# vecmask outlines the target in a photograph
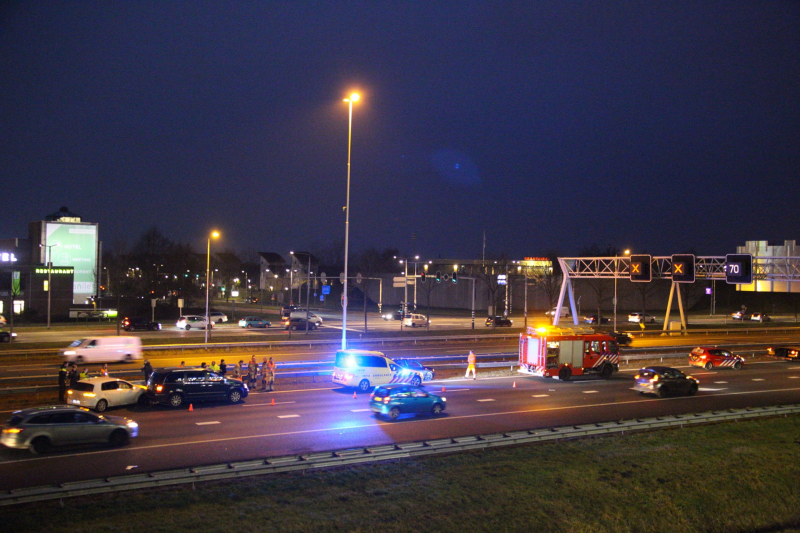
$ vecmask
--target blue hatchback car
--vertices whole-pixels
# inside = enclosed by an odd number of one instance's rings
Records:
[[[388,416],[391,420],[395,420],[402,414],[427,414],[438,415],[444,411],[446,406],[446,398],[427,392],[424,387],[404,384],[379,386],[375,389],[370,398],[370,407],[372,411],[380,415]]]

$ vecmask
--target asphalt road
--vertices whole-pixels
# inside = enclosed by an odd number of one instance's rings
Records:
[[[711,371],[692,369],[691,374],[699,378],[701,389],[696,396],[661,399],[640,395],[631,390],[634,371],[623,371],[607,381],[595,378],[575,379],[569,382],[522,376],[431,382],[428,389],[447,397],[447,410],[442,417],[413,417],[390,422],[377,418],[369,411],[367,393],[353,397],[353,391],[327,387],[252,394],[240,404],[195,404],[193,411],[162,407],[113,409],[109,414],[127,416],[139,422],[140,436],[119,450],[103,446],[66,449],[39,458],[23,451],[0,449],[0,486],[2,490],[117,475],[290,454],[478,434],[703,411],[800,402],[800,365],[773,361],[746,365],[742,371],[725,370]]]

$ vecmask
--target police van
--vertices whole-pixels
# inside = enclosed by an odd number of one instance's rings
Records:
[[[353,387],[363,392],[367,392],[373,386],[397,383],[406,383],[417,386],[422,384],[423,377],[421,372],[399,366],[381,352],[361,350],[339,350],[336,354],[335,366],[331,382],[348,387]]]

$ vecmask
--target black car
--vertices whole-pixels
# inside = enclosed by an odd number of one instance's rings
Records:
[[[494,326],[495,327],[511,327],[513,323],[508,317],[502,316],[496,316],[492,317],[487,317],[485,324],[488,327]]]
[[[433,380],[435,373],[434,369],[423,365],[416,360],[410,359],[394,359],[394,362],[401,367],[418,372],[422,375],[423,381],[428,381]]]
[[[143,318],[131,318],[125,317],[122,322],[122,327],[125,331],[140,330],[148,330],[150,331],[161,330],[161,323],[153,322]]]
[[[0,331],[0,342],[11,342],[11,340],[15,339],[17,335],[16,333],[11,333],[7,331]]]
[[[284,321],[285,329],[288,330],[313,330],[317,328],[317,324],[314,322],[303,317],[297,317],[293,318],[289,318]]]
[[[175,408],[188,403],[207,401],[227,401],[231,403],[236,403],[247,397],[249,392],[248,387],[239,380],[224,377],[214,372],[201,368],[179,368],[164,368],[154,370],[147,382],[146,396],[150,403],[163,403]]]
[[[598,315],[591,315],[584,317],[584,322],[588,324],[605,324],[609,323],[609,318],[602,317],[598,317]]]
[[[658,366],[649,366],[641,369],[635,377],[635,384],[634,389],[642,394],[650,393],[655,394],[662,398],[669,395],[680,394],[686,394],[691,396],[697,393],[699,386],[699,381],[695,378],[687,375],[675,368]]]
[[[630,346],[633,341],[633,336],[628,333],[614,332],[616,331],[607,333],[611,336],[614,337],[616,341],[619,346]]]
[[[792,361],[800,361],[800,345],[785,345],[781,346],[772,346],[767,348],[767,354],[776,357]]]

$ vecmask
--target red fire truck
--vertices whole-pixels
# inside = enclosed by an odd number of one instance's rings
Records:
[[[601,333],[596,333],[590,328],[528,328],[526,333],[520,335],[519,356],[519,373],[545,377],[557,377],[563,381],[568,381],[571,377],[589,374],[598,374],[607,380],[619,367],[619,347],[614,337]]]

